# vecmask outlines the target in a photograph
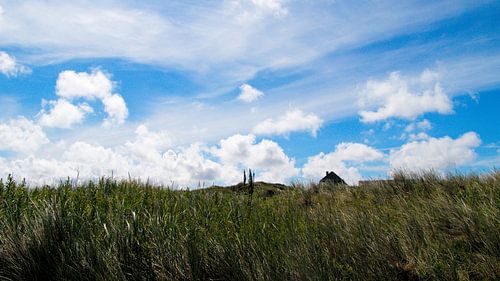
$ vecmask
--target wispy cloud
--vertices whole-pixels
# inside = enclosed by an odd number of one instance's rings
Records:
[[[7,52],[0,51],[0,73],[1,73],[9,77],[14,77],[20,74],[26,74],[31,72],[31,70],[27,67],[23,65],[18,63],[15,58],[6,53]]]
[[[74,58],[117,57],[144,63],[152,63],[170,67],[179,67],[240,81],[250,78],[263,69],[293,66],[321,57],[335,50],[362,45],[414,29],[424,24],[451,16],[465,10],[469,4],[453,1],[419,3],[416,10],[410,2],[375,2],[370,5],[362,6],[347,2],[295,2],[254,0],[252,6],[245,1],[223,1],[219,3],[208,3],[194,7],[173,2],[162,3],[162,8],[137,4],[127,6],[120,2],[109,1],[102,3],[80,1],[68,3],[29,1],[3,3],[2,28],[0,44],[7,45],[12,44],[41,51],[30,55],[31,61],[60,61]],[[268,10],[280,17],[266,15],[262,10]],[[175,8],[176,13],[168,12]]]

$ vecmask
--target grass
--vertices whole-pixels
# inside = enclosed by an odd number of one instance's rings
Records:
[[[118,181],[106,179],[75,186],[68,181],[56,187],[30,188],[9,178],[0,183],[0,280],[500,280],[500,173],[496,171],[485,175],[450,175],[443,177],[434,174],[412,175],[398,174],[394,182],[376,183],[362,187],[303,185],[291,187],[258,183],[252,201],[241,186],[191,191],[175,191],[134,181]]]

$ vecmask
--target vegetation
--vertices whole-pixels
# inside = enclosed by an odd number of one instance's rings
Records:
[[[30,188],[9,178],[0,183],[0,279],[5,280],[500,280],[500,173],[496,171],[486,175],[452,175],[442,177],[435,174],[413,175],[398,174],[393,182],[375,183],[361,187],[302,185],[287,187],[255,182],[253,200],[243,184],[231,187],[191,191],[175,191],[134,181],[119,181],[105,179],[76,186],[68,181],[56,187]]]

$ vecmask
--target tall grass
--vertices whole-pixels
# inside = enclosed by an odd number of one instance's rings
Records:
[[[359,187],[337,186],[298,186],[274,193],[267,193],[264,187],[258,185],[250,205],[247,192],[216,190],[175,191],[134,181],[118,181],[107,179],[75,186],[68,181],[56,187],[30,188],[9,178],[0,183],[0,279],[5,280],[500,280],[500,172],[494,172],[483,176],[450,175],[444,178],[434,174],[408,176],[400,173],[394,181]]]

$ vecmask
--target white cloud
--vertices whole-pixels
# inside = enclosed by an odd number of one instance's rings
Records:
[[[204,182],[206,187],[213,182],[227,184],[231,184],[239,179],[239,171],[231,172],[230,167],[222,169],[222,165],[206,158],[203,152],[203,147],[198,144],[193,144],[188,147],[175,150],[169,149],[163,153],[158,152],[152,159],[130,157],[138,151],[130,151],[127,146],[120,146],[113,148],[107,148],[99,145],[78,141],[68,146],[63,144],[52,156],[38,157],[33,155],[23,159],[15,159],[10,161],[0,158],[0,165],[4,167],[0,172],[0,176],[3,177],[12,172],[17,178],[24,178],[32,184],[47,184],[56,183],[61,179],[68,177],[74,178],[78,176],[80,180],[96,179],[105,176],[113,176],[118,179],[127,179],[129,174],[133,177],[154,182],[177,187],[197,186],[198,182]]]
[[[22,159],[9,160],[0,158],[0,163],[5,169],[0,170],[0,176],[4,176],[8,173],[13,173],[19,178],[24,177],[33,184],[54,183],[62,178],[79,176],[81,180],[98,178],[105,175],[124,179],[128,178],[129,173],[134,178],[150,179],[152,181],[178,187],[195,187],[200,183],[206,186],[213,183],[222,184],[233,184],[241,180],[242,170],[249,167],[256,172],[256,180],[283,182],[299,173],[294,166],[295,162],[287,156],[278,144],[269,140],[256,141],[253,135],[237,135],[221,140],[219,144],[211,147],[196,143],[183,147],[172,148],[171,140],[166,132],[153,132],[143,125],[139,125],[136,130],[135,139],[113,147],[106,147],[88,142],[78,141],[68,144],[62,142],[51,145],[42,153]]]
[[[18,152],[30,153],[36,151],[41,146],[49,142],[47,137],[40,126],[36,125],[31,121],[23,117],[16,119],[12,119],[7,123],[0,123],[0,150],[8,150]]]
[[[136,139],[133,141],[126,141],[125,146],[132,155],[140,160],[159,161],[161,158],[162,153],[169,149],[172,144],[172,139],[167,132],[152,132],[144,125],[139,125],[135,131],[136,135]]]
[[[0,73],[1,73],[9,77],[14,77],[20,74],[30,73],[30,69],[27,67],[20,64],[16,62],[16,59],[5,52],[1,51],[0,52]]]
[[[115,94],[112,95],[104,98],[102,101],[104,105],[104,110],[107,112],[108,116],[105,120],[104,123],[105,126],[115,124],[123,124],[128,115],[128,110],[124,100],[121,95]]]
[[[58,183],[59,180],[63,180],[68,177],[75,178],[77,175],[77,171],[71,168],[67,163],[51,158],[40,158],[32,155],[26,158],[13,160],[4,164],[6,166],[4,170],[2,170],[0,176],[4,177],[8,174],[12,174],[15,178],[20,179],[25,178],[28,183],[33,184],[49,184]]]
[[[255,135],[236,135],[220,140],[218,144],[210,147],[197,143],[182,147],[173,148],[171,139],[168,133],[161,131],[150,131],[145,125],[139,125],[136,130],[134,138],[122,144],[110,147],[79,141],[68,144],[62,142],[48,146],[44,151],[23,159],[0,159],[2,176],[11,173],[37,184],[55,182],[68,176],[75,177],[78,173],[81,179],[91,179],[113,174],[116,178],[127,178],[129,174],[135,178],[149,179],[155,182],[183,187],[188,186],[195,187],[199,182],[207,186],[213,183],[222,184],[233,184],[241,180],[241,170],[250,168],[256,172],[256,179],[273,182],[285,182],[299,175],[299,170],[295,166],[295,161],[285,153],[278,143],[265,139],[257,142]],[[428,137],[424,140],[407,143],[400,148],[391,150],[389,159],[391,168],[404,167],[413,170],[433,168],[440,169],[471,162],[475,156],[473,149],[480,144],[479,137],[472,131],[456,139]],[[361,171],[380,170],[380,166],[374,166],[369,162],[384,161],[385,155],[375,148],[359,143],[339,143],[333,152],[319,154],[309,157],[301,172],[304,177],[317,180],[323,176],[325,171],[333,170],[349,183],[354,184],[362,178]],[[23,118],[7,124],[0,124],[0,137],[7,140],[3,149],[26,152],[35,152],[40,145],[48,142],[40,127]]]
[[[48,102],[51,108],[48,113],[44,108],[40,113],[40,124],[51,127],[66,128],[70,128],[75,124],[82,123],[84,118],[87,113],[93,112],[93,110],[88,104],[84,103],[77,105],[70,102],[75,99],[82,99],[90,101],[97,99],[101,101],[108,116],[104,120],[103,125],[106,127],[113,125],[123,124],[128,115],[128,109],[122,96],[113,92],[114,83],[107,74],[97,69],[93,69],[90,73],[84,72],[77,72],[69,70],[60,72],[56,84],[56,93],[61,99]]]
[[[362,177],[358,168],[357,164],[380,160],[384,157],[383,153],[367,145],[359,143],[339,143],[334,151],[326,154],[322,152],[314,156],[309,157],[302,169],[303,176],[317,180],[325,175],[325,171],[334,171],[349,184],[356,184]]]
[[[428,112],[437,112],[441,114],[448,114],[452,113],[452,102],[439,84],[435,83],[433,87],[419,91],[418,89],[410,89],[410,86],[420,87],[423,85],[414,85],[414,82],[402,77],[399,72],[394,72],[390,74],[388,79],[383,81],[371,80],[367,82],[362,94],[360,101],[362,106],[379,106],[377,110],[373,111],[362,110],[360,113],[362,122],[368,123],[375,122],[392,118],[399,118],[412,120],[421,115]],[[422,75],[426,77],[430,75]]]
[[[364,144],[358,143],[341,143],[336,146],[336,148],[334,152],[334,156],[342,161],[349,161],[361,163],[363,162],[379,160],[383,157],[383,154],[379,151],[371,147]]]
[[[116,152],[113,149],[78,141],[69,146],[62,156],[62,162],[73,170],[79,172],[81,177],[86,178],[94,178],[106,175],[111,175],[111,173],[123,177],[133,170],[129,160],[126,156]]]
[[[271,119],[267,119],[260,123],[256,125],[253,129],[253,133],[257,134],[272,135],[283,135],[291,132],[300,131],[310,131],[313,136],[316,136],[317,131],[321,126],[324,121],[317,116],[313,114],[305,114],[298,109],[286,111],[285,115],[275,120]]]
[[[239,178],[239,171],[235,170],[232,166],[223,167],[223,165],[208,158],[205,154],[206,148],[197,143],[176,151],[172,149],[170,149],[162,155],[162,169],[159,173],[164,174],[166,170],[169,180],[181,185],[190,184],[192,187],[199,183],[212,184],[213,182],[221,184],[234,184]]]
[[[440,138],[429,137],[421,141],[415,141],[405,144],[398,149],[391,150],[389,159],[391,168],[396,169],[401,168],[412,171],[434,169],[442,170],[450,167],[454,167],[469,163],[475,159],[476,155],[473,149],[480,145],[481,141],[478,135],[474,132],[469,132],[454,140],[448,136]]]
[[[418,122],[413,122],[408,125],[405,129],[406,132],[411,132],[417,130],[422,130],[424,131],[432,129],[432,124],[426,119],[423,120]]]
[[[418,140],[426,140],[431,138],[428,134],[424,132],[419,132],[421,133],[412,133],[408,135],[408,139],[413,141]]]
[[[113,83],[108,76],[100,70],[94,69],[91,73],[81,72],[77,73],[71,70],[63,71],[59,74],[56,84],[56,94],[61,97],[70,100],[76,98],[83,98],[91,100],[96,98],[101,99],[111,96],[113,88]]]
[[[214,155],[220,159],[221,163],[227,166],[238,166],[242,168],[250,168],[258,171],[258,180],[281,182],[298,174],[298,170],[295,167],[294,160],[289,158],[284,152],[282,148],[275,142],[264,139],[257,143],[254,135],[240,135],[238,134],[221,140],[218,147],[212,147],[210,151]]]
[[[60,99],[55,101],[48,101],[50,108],[47,112],[44,108],[39,112],[39,119],[38,121],[40,125],[48,127],[63,128],[71,128],[73,125],[82,123],[83,120],[86,114],[94,111],[88,104],[82,103],[84,104],[75,105],[71,103],[64,99]]]
[[[238,99],[247,103],[253,102],[264,95],[262,92],[256,89],[250,85],[248,84],[243,84],[239,87],[240,89],[240,93],[238,97]]]
[[[250,149],[255,141],[255,136],[251,135],[241,135],[237,134],[225,139],[219,141],[219,147],[212,148],[212,153],[220,158],[222,162],[230,164],[236,164],[242,161],[247,161],[246,158],[250,157],[251,153]]]

